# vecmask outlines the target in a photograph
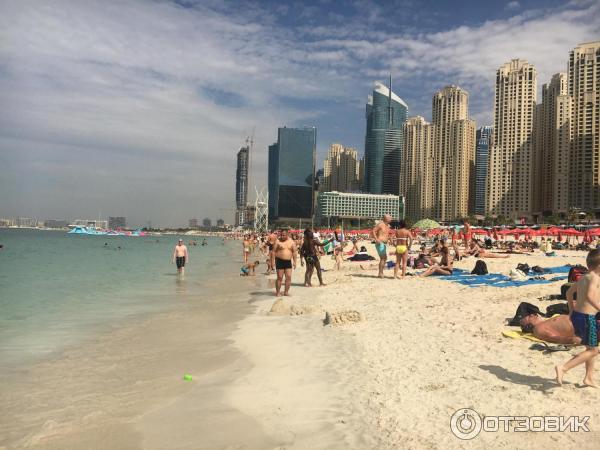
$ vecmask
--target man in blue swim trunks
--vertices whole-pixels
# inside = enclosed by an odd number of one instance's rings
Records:
[[[555,367],[557,384],[561,385],[564,374],[569,370],[584,363],[586,371],[583,384],[587,386],[597,387],[594,382],[593,377],[595,359],[598,355],[598,334],[600,330],[600,325],[595,316],[600,310],[600,249],[596,249],[589,252],[586,262],[589,272],[580,278],[578,282],[569,289],[566,294],[569,306],[571,321],[574,327],[575,335],[581,339],[581,344],[586,346],[586,350],[580,353],[563,365]],[[574,293],[578,294],[574,301]]]
[[[242,266],[240,276],[254,276],[255,274],[255,267],[259,265],[259,261],[255,261],[254,263],[249,263]]]
[[[391,222],[392,218],[389,214],[385,214],[380,222],[373,228],[372,232],[372,236],[375,242],[375,247],[379,256],[380,260],[379,265],[379,269],[378,278],[384,278],[383,273],[386,264],[387,258],[387,243],[389,238],[389,234],[390,230],[389,225]]]

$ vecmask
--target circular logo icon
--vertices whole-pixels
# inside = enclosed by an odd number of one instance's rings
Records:
[[[475,438],[480,432],[482,428],[482,419],[476,411],[467,408],[458,410],[452,415],[450,422],[451,431],[457,438],[464,440],[469,440]]]

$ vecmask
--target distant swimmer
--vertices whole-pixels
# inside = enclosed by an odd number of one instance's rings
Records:
[[[209,244],[207,242],[206,239],[203,239],[202,244],[202,246],[205,246]]]
[[[175,246],[172,257],[172,263],[176,263],[177,267],[178,273],[183,274],[185,265],[189,260],[188,250],[184,243],[182,239],[179,239],[178,244]]]

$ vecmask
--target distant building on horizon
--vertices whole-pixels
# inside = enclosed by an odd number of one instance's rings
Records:
[[[236,226],[243,226],[246,222],[246,212],[248,197],[248,181],[249,169],[250,147],[247,145],[239,150],[237,154],[236,181],[235,202],[236,200]]]
[[[313,197],[315,170],[316,142],[316,127],[292,128],[283,127],[278,129],[278,142],[269,147],[268,187],[269,191],[269,221],[292,219],[312,219],[313,213]]]
[[[212,226],[212,222],[210,218],[204,218],[202,222],[202,226],[205,228],[210,228]]]
[[[533,138],[534,118],[536,107],[537,76],[535,67],[525,60],[514,59],[497,69],[495,91],[493,144],[489,151],[488,176],[486,199],[487,215],[501,216],[515,220],[531,215],[533,203],[532,178],[534,174],[535,156],[535,148]]]
[[[44,226],[47,228],[54,228],[58,229],[63,228],[67,228],[68,226],[68,222],[67,220],[59,219],[48,219],[44,221]]]
[[[197,218],[191,218],[193,219],[189,219],[188,223],[189,223],[188,227],[191,229],[195,229],[199,228],[199,223]]]
[[[126,227],[126,217],[120,216],[110,216],[108,220],[108,227],[113,230]]]
[[[328,155],[324,162],[322,191],[355,192],[359,191],[361,182],[360,177],[361,171],[360,167],[361,161],[358,157],[358,153],[356,149],[342,146],[344,145],[337,143],[330,144]]]
[[[217,219],[216,224],[217,227],[221,228],[225,226],[225,221],[222,219]]]
[[[474,213],[482,216],[486,214],[485,198],[486,196],[486,189],[488,170],[489,150],[491,142],[493,130],[493,126],[485,126],[477,129],[476,135],[475,175],[475,196]]]
[[[401,98],[392,91],[391,78],[389,88],[377,81],[371,96],[369,96],[366,107],[365,165],[365,180],[363,190],[373,194],[391,194],[398,195],[400,187],[400,169],[402,156],[402,139],[403,127],[408,111],[408,106]]]

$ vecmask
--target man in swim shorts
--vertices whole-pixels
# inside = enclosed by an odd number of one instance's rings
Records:
[[[522,331],[527,333],[531,333],[536,337],[547,342],[559,344],[581,344],[581,339],[577,337],[571,321],[569,315],[559,315],[549,319],[545,319],[537,314],[530,314],[521,319],[520,323]]]
[[[412,245],[412,233],[406,228],[406,224],[404,220],[399,221],[399,227],[396,231],[395,235],[396,255],[396,264],[394,267],[394,278],[404,278],[406,274],[406,269],[409,251]],[[402,267],[402,273],[401,277],[397,276],[400,264]]]
[[[292,270],[296,268],[297,252],[297,247],[294,241],[290,238],[287,230],[281,229],[279,237],[275,242],[271,254],[271,263],[275,268],[277,273],[276,288],[275,295],[279,296],[284,276],[285,274],[285,283],[284,296],[290,296],[289,292],[291,284]]]
[[[375,247],[379,256],[380,260],[379,265],[379,269],[378,278],[384,278],[383,273],[386,264],[387,258],[387,244],[389,237],[389,230],[390,232],[389,224],[391,223],[392,217],[386,213],[382,218],[382,221],[377,224],[372,230],[372,236],[375,242]]]
[[[172,257],[172,263],[176,263],[177,267],[178,274],[183,274],[185,265],[189,258],[188,254],[188,250],[184,243],[182,239],[179,239],[178,244],[175,246]]]
[[[589,252],[586,259],[589,272],[583,276],[568,290],[566,295],[569,306],[570,315],[575,334],[581,339],[581,344],[586,346],[586,350],[576,355],[564,365],[555,367],[557,384],[562,385],[564,373],[581,364],[585,364],[585,375],[583,381],[583,385],[596,387],[593,378],[595,361],[598,354],[598,334],[600,330],[600,325],[595,317],[600,310],[600,249],[596,249]],[[576,293],[576,301],[574,298]]]

